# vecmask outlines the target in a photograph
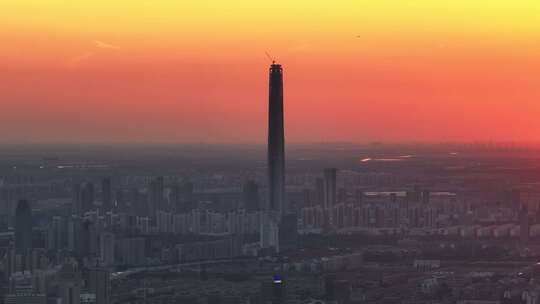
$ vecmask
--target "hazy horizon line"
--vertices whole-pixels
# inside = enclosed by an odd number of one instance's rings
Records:
[[[255,141],[236,142],[230,141],[8,141],[4,142],[0,142],[0,147],[21,146],[202,146],[265,146],[267,142]],[[374,140],[356,141],[336,140],[334,141],[296,141],[286,142],[286,145],[296,146],[307,145],[360,145],[364,146],[389,145],[481,145],[509,146],[520,147],[540,146],[540,141],[522,141],[516,140],[512,141],[498,140],[465,140],[461,141],[453,140],[449,141],[413,140]]]

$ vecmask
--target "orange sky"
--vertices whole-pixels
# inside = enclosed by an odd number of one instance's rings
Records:
[[[92,141],[151,142],[264,142],[266,137],[267,73],[269,62],[264,53],[268,51],[284,66],[285,84],[286,135],[289,142],[351,141],[444,141],[497,140],[540,141],[540,2],[536,0],[519,1],[429,0],[240,1],[116,0],[1,0],[0,8],[0,142]]]

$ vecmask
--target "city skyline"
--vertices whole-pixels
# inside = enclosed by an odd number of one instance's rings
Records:
[[[522,1],[344,0],[328,1],[166,0],[142,1],[4,0],[0,6],[0,106],[0,298],[0,304],[453,304],[540,304],[540,143],[540,112],[539,1]]]
[[[65,3],[61,1],[9,1],[5,2],[0,18],[0,38],[6,42],[0,53],[0,66],[5,72],[0,77],[0,102],[7,110],[0,113],[2,142],[149,142],[264,143],[266,107],[266,52],[287,66],[288,109],[285,118],[288,129],[288,142],[451,141],[539,141],[540,123],[535,119],[540,112],[538,106],[540,61],[537,55],[540,48],[535,38],[540,31],[535,17],[540,5],[534,1],[521,1],[517,4],[504,1],[454,1],[450,4],[427,1],[338,1],[330,7],[319,1],[249,3],[245,1],[186,3],[159,1],[150,4],[101,1]]]

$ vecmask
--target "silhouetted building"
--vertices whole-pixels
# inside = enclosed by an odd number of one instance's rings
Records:
[[[279,225],[279,251],[284,251],[294,249],[296,248],[297,244],[298,227],[296,214],[287,214],[282,216]]]
[[[115,234],[106,232],[107,233],[104,233],[100,234],[99,238],[100,244],[99,248],[100,250],[100,258],[103,265],[108,266],[113,265],[115,261]]]
[[[177,182],[170,187],[169,199],[169,203],[171,207],[171,211],[175,213],[182,213],[181,196],[181,187]]]
[[[285,199],[285,150],[283,100],[283,71],[281,65],[273,63],[270,68],[269,83],[269,103],[268,136],[268,171],[269,193],[269,210],[277,211],[280,213],[286,212]]]
[[[279,251],[279,220],[276,213],[270,212],[265,212],[261,214],[260,225],[260,244],[261,248],[266,250],[265,254],[271,254]]]
[[[83,221],[79,220],[75,222],[75,237],[76,251],[80,257],[84,257],[92,255],[93,256],[97,256],[99,252],[98,253],[99,241],[99,236],[96,230],[96,225],[92,221],[86,220]]]
[[[324,209],[331,209],[335,205],[336,201],[336,183],[337,169],[333,168],[325,168],[324,171]]]
[[[269,103],[267,159],[268,161],[268,205],[261,219],[260,244],[262,249],[279,251],[279,226],[282,215],[286,214],[288,209],[285,203],[285,151],[284,128],[283,105],[283,73],[281,65],[273,63],[270,68],[269,75]]]
[[[337,169],[333,168],[325,168],[324,171],[324,202],[323,207],[325,210],[325,219],[326,217],[325,224],[326,228],[330,228],[334,226],[334,208],[333,208],[336,203],[337,190],[336,187],[337,182],[336,179],[337,173]]]
[[[248,211],[256,211],[260,209],[259,202],[259,191],[258,184],[251,180],[246,182],[243,186],[242,191],[242,199],[243,207]]]
[[[108,270],[104,269],[95,268],[89,270],[88,275],[88,288],[91,293],[95,294],[95,300],[96,298],[95,304],[109,304],[111,287],[110,286],[110,274]]]
[[[46,248],[50,250],[59,250],[67,247],[67,239],[68,241],[67,235],[68,227],[66,218],[58,216],[53,216],[47,228],[47,244]]]
[[[93,209],[93,206],[95,198],[94,186],[92,182],[88,182],[84,183],[81,189],[80,199],[81,201],[81,209],[82,213],[88,212],[89,211]]]
[[[129,211],[130,214],[134,214],[140,216],[148,216],[148,205],[139,190],[135,187],[134,187],[129,190],[129,196],[128,200],[131,206],[130,210]]]
[[[116,210],[121,211],[121,212],[126,211],[126,203],[125,199],[124,190],[122,189],[116,189],[115,193],[114,206],[113,206]],[[134,202],[133,204],[132,202],[132,207],[135,206]],[[129,210],[132,211],[133,213],[133,210]]]
[[[196,207],[194,199],[194,186],[192,182],[186,181],[182,186],[181,193],[181,203],[182,207],[185,212],[189,212],[190,211]]]
[[[31,209],[29,204],[27,200],[20,200],[17,205],[16,212],[15,235],[15,248],[17,253],[25,255],[29,253],[29,252],[32,247],[32,220]]]
[[[193,183],[189,182],[185,182],[182,184],[175,184],[171,187],[170,202],[172,205],[173,211],[177,213],[186,213],[190,211],[195,208],[194,195],[194,187]]]
[[[72,187],[72,214],[79,215],[83,214],[82,213],[82,208],[81,189],[81,185],[77,183],[74,183]]]
[[[103,211],[110,211],[112,208],[112,190],[111,179],[107,177],[102,180],[102,207]]]
[[[57,295],[62,304],[80,304],[81,282],[81,276],[75,267],[71,264],[64,264],[61,269],[57,274],[58,290]]]
[[[526,243],[529,241],[530,225],[529,219],[528,208],[527,204],[523,204],[521,207],[519,216],[520,224],[520,238],[521,242]]]

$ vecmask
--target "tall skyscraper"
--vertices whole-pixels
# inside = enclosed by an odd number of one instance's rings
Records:
[[[102,180],[102,208],[104,212],[109,211],[112,209],[112,194],[111,179],[108,177]]]
[[[59,216],[53,216],[51,221],[47,229],[47,249],[52,250],[59,250],[67,247],[67,240],[68,224],[66,218]]]
[[[74,183],[72,187],[72,214],[79,215],[83,214],[82,213],[82,209],[81,190],[81,185],[78,183]]]
[[[336,193],[337,195],[336,187],[337,169],[333,168],[325,168],[324,171],[324,209],[331,209],[336,202]]]
[[[175,183],[170,187],[169,198],[169,205],[171,206],[171,210],[175,213],[181,213],[182,209],[181,200],[180,202],[181,195],[180,197],[181,192],[181,188],[179,184]]]
[[[100,253],[100,259],[104,266],[110,266],[114,264],[115,260],[115,234],[107,232],[106,233],[102,233],[100,236],[100,247],[99,245]]]
[[[282,214],[287,211],[285,204],[285,156],[284,125],[283,102],[283,71],[281,65],[274,63],[270,66],[269,79],[269,109],[268,132],[268,161],[269,195],[269,210],[277,211]]]
[[[28,201],[24,200],[20,200],[16,208],[15,238],[15,248],[17,253],[24,254],[28,253],[32,247],[32,220],[31,209]]]
[[[268,204],[261,218],[260,241],[261,249],[268,250],[279,251],[279,226],[283,215],[287,213],[287,207],[285,204],[285,155],[283,101],[283,73],[281,65],[274,63],[270,66],[269,77],[269,106],[268,129],[268,149],[267,153],[268,161]]]
[[[324,202],[323,207],[325,210],[325,218],[326,228],[333,228],[335,223],[334,208],[333,208],[336,203],[336,199],[337,193],[336,186],[337,182],[336,181],[337,169],[333,168],[325,168],[324,171]]]

